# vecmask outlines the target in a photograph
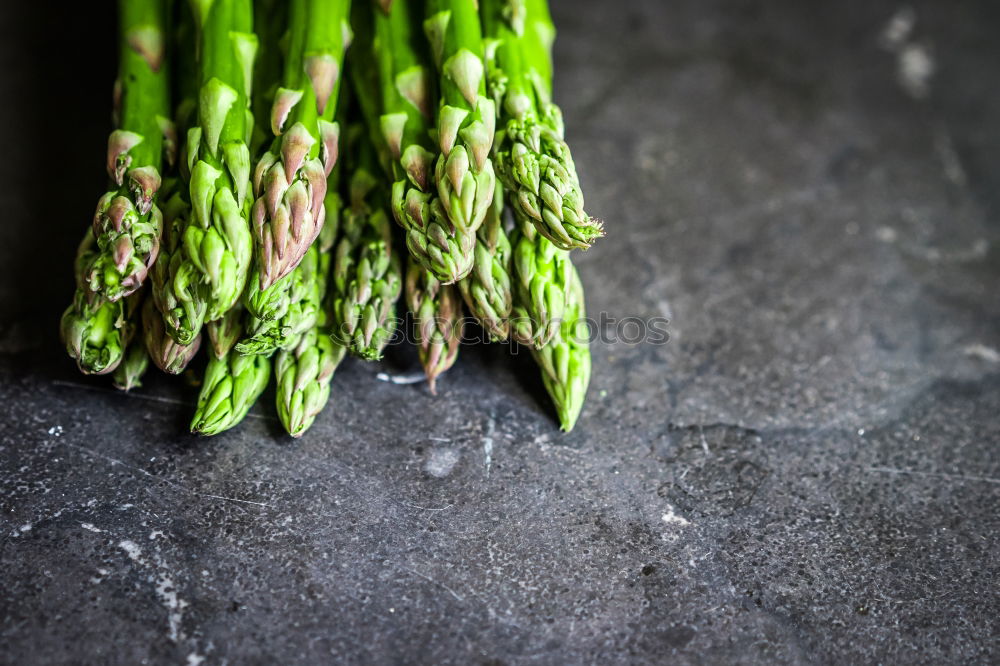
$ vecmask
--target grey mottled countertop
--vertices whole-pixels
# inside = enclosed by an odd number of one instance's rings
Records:
[[[460,664],[667,663],[986,663],[1000,659],[1000,518],[1000,295],[1000,89],[996,85],[1000,5],[987,1],[893,3],[714,0],[555,1],[557,89],[592,211],[607,220],[608,237],[578,259],[591,315],[671,319],[669,344],[597,344],[589,404],[574,434],[559,435],[527,354],[511,360],[502,346],[467,348],[434,399],[423,386],[378,382],[378,367],[349,362],[337,373],[331,405],[301,442],[282,437],[267,394],[242,427],[209,441],[185,434],[195,388],[156,377],[133,396],[115,394],[104,381],[80,378],[59,348],[55,322],[71,291],[70,257],[103,182],[101,163],[114,54],[111,19],[85,30],[79,18],[21,2],[0,9],[1,185],[0,259],[0,663],[456,663]],[[413,354],[401,349],[383,371],[412,371]]]

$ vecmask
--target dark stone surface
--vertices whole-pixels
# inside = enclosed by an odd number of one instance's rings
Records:
[[[502,347],[469,348],[434,399],[423,385],[397,386],[375,380],[377,367],[348,362],[338,373],[331,405],[302,442],[281,437],[266,395],[242,427],[208,441],[184,434],[196,388],[157,376],[129,397],[76,374],[55,339],[57,316],[70,294],[70,256],[100,188],[113,48],[110,22],[90,28],[41,5],[4,3],[0,37],[1,104],[0,397],[0,663],[471,663],[494,664],[764,662],[792,663],[986,663],[999,659],[1000,495],[1000,298],[997,291],[1000,196],[1000,94],[996,85],[998,4],[990,1],[914,2],[915,28],[893,46],[882,32],[901,6],[891,2],[554,1],[559,26],[557,91],[593,212],[605,218],[610,235],[578,260],[592,313],[672,319],[667,345],[597,344],[590,401],[575,433],[558,434],[527,356],[510,361]],[[901,83],[900,66],[916,74],[931,61],[934,75]]]

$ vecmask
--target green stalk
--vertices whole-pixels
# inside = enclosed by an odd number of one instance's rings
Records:
[[[559,334],[540,349],[532,349],[532,354],[542,371],[543,382],[556,408],[562,430],[567,432],[573,429],[584,403],[591,375],[591,359],[589,347],[589,330],[585,320],[586,316],[583,287],[576,270],[571,268],[571,287],[565,318],[561,323]]]
[[[163,0],[119,0],[119,72],[115,87],[117,128],[109,137],[107,152],[107,171],[115,187],[100,198],[93,220],[93,231],[99,251],[87,269],[86,280],[91,290],[112,301],[128,296],[142,286],[159,252],[162,217],[156,205],[156,196],[161,184],[160,172],[166,136],[173,136],[174,130],[169,120],[168,79],[165,54],[167,34],[167,2]]]
[[[289,11],[286,0],[254,0],[254,24],[259,43],[258,53],[254,67],[254,84],[251,99],[251,105],[254,117],[260,119],[269,117],[277,89],[281,83],[284,66]],[[251,143],[251,155],[256,157],[262,154],[273,138],[267,125],[257,122],[254,126],[254,131]]]
[[[443,284],[417,262],[411,260],[408,264],[406,279],[406,295],[408,306],[414,317],[414,332],[420,360],[426,375],[431,393],[436,395],[436,378],[452,367],[456,361],[462,337],[463,323],[461,296],[456,286]]]
[[[587,248],[604,233],[602,224],[585,213],[582,191],[569,148],[564,139],[561,112],[551,101],[551,65],[548,49],[554,31],[544,3],[534,2],[527,4],[523,35],[518,35],[510,18],[511,0],[483,0],[483,16],[488,38],[487,55],[491,94],[497,102],[502,131],[498,133],[495,160],[498,175],[510,193],[509,199],[521,225],[531,224],[547,239],[561,249]]]
[[[289,16],[289,47],[282,84],[276,91],[270,117],[271,128],[276,137],[270,149],[257,164],[253,177],[256,200],[253,209],[253,228],[256,251],[256,270],[260,289],[264,290],[293,271],[322,229],[327,179],[337,160],[340,129],[335,120],[345,50],[351,38],[349,23],[350,0],[291,0]]]
[[[464,234],[468,239],[460,249],[463,260],[457,264],[451,275],[438,275],[446,283],[458,281],[471,271],[474,258],[472,237],[482,223],[493,200],[495,176],[490,156],[496,121],[495,103],[487,97],[482,38],[476,0],[428,0],[425,27],[437,65],[440,83],[440,98],[437,119],[437,140],[440,151],[435,164],[434,179],[445,215],[453,228],[452,234]]]
[[[202,283],[200,270],[188,259],[183,241],[187,227],[194,223],[192,215],[187,183],[190,176],[187,160],[182,158],[177,166],[177,173],[166,179],[160,195],[164,219],[164,226],[161,253],[151,272],[153,299],[162,316],[167,333],[180,345],[189,345],[196,339],[205,321],[210,293],[208,286]],[[179,8],[173,57],[177,104],[175,112],[175,123],[181,135],[185,136],[197,122],[198,98],[198,64],[195,59],[198,37],[191,12],[186,2]]]
[[[208,289],[206,321],[218,320],[235,304],[243,290],[250,269],[252,250],[249,216],[250,157],[248,143],[252,130],[253,120],[249,108],[253,63],[258,41],[252,30],[252,9],[250,0],[191,0],[195,24],[198,30],[200,85],[198,101],[198,124],[190,129],[187,136],[187,157],[189,169],[189,189],[193,220],[183,231],[184,259],[194,267],[199,282]]]
[[[246,415],[256,400],[266,387],[270,377],[271,363],[267,357],[259,355],[245,356],[232,352],[222,359],[211,357],[207,366],[196,409],[191,425],[192,432],[205,435],[217,434],[238,424]]]

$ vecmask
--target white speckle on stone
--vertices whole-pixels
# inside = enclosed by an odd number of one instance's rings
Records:
[[[887,243],[894,243],[898,236],[897,232],[894,228],[886,226],[881,226],[876,231],[876,237],[880,242]]]
[[[690,522],[682,516],[676,514],[673,507],[668,505],[666,512],[662,515],[661,519],[664,523],[682,526],[686,526],[690,524]]]
[[[132,560],[139,563],[143,563],[142,552],[138,545],[130,540],[122,540],[118,544],[128,555]]]
[[[58,437],[62,435],[64,431],[63,427],[61,425],[57,425],[49,428],[47,432],[54,437]]]
[[[908,94],[915,99],[923,99],[930,93],[930,82],[935,70],[935,63],[928,48],[921,44],[909,44],[903,48],[898,55],[898,71],[897,75],[899,83]]]
[[[443,478],[449,475],[457,463],[460,457],[459,450],[452,448],[446,447],[432,449],[424,466],[424,471],[431,476],[438,478]]]
[[[199,666],[205,661],[205,657],[195,652],[193,652],[187,656],[187,666]]]
[[[863,428],[859,428],[857,431],[858,436],[864,436],[866,432],[867,431]]]
[[[164,536],[164,532],[160,530],[153,530],[148,537],[151,541],[163,536]]]
[[[965,355],[992,363],[1000,363],[1000,351],[980,343],[965,346],[962,351]]]
[[[884,50],[896,51],[907,41],[916,23],[916,14],[912,7],[904,6],[896,11],[884,27],[879,38],[879,44]]]
[[[21,525],[19,529],[19,532],[24,533],[31,531],[33,527],[31,523],[26,523],[22,525]]]
[[[391,375],[387,373],[381,372],[375,376],[378,380],[400,385],[416,384],[426,380],[426,376],[422,373],[415,373],[408,375]]]
[[[103,530],[90,523],[81,523],[80,526],[84,529],[96,533],[103,533]]]
[[[487,423],[486,433],[483,438],[484,461],[487,478],[489,475],[492,461],[493,445],[493,434],[495,427],[495,421],[492,412]]]
[[[935,62],[928,47],[911,39],[917,18],[915,11],[910,7],[904,6],[893,15],[880,34],[879,45],[884,50],[896,55],[897,63],[897,82],[913,99],[923,99],[930,93],[930,81],[935,71]]]
[[[176,587],[171,579],[165,574],[161,574],[157,580],[156,592],[168,612],[168,637],[175,642],[185,637],[181,631],[182,611],[189,604],[178,597]]]

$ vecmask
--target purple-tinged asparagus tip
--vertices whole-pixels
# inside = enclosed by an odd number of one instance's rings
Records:
[[[334,57],[328,54],[307,56],[304,60],[304,68],[311,81],[316,98],[317,112],[322,115],[339,78],[340,72],[339,64]]]
[[[271,130],[275,136],[280,135],[284,124],[293,107],[300,101],[303,94],[301,90],[294,90],[283,88],[279,88],[276,92],[271,112]]]

